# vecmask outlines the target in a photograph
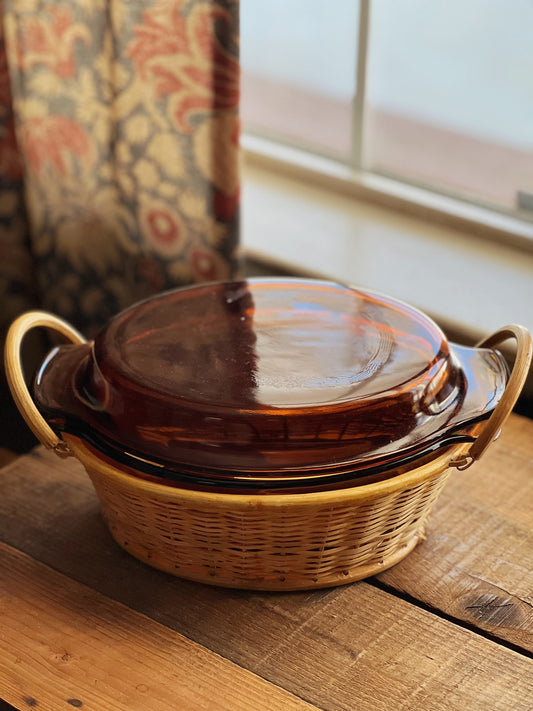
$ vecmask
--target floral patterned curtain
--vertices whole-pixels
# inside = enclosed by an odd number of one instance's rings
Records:
[[[239,121],[238,0],[0,0],[0,328],[1,334],[17,312],[36,304],[66,318],[88,335],[125,306],[152,293],[180,285],[235,276],[237,261],[239,186],[238,163]]]

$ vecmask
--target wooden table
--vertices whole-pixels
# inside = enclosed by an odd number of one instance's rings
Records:
[[[533,708],[533,577],[532,491],[533,487],[533,422],[514,415],[485,458],[466,472],[454,472],[432,515],[426,540],[406,560],[376,578],[334,589],[300,593],[259,593],[218,589],[173,578],[137,562],[114,543],[101,520],[98,501],[85,473],[75,460],[62,460],[40,448],[3,468],[0,479],[0,697],[17,709],[127,711],[309,709],[362,711],[434,709],[528,711]]]

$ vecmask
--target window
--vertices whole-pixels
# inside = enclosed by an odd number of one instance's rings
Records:
[[[327,157],[351,167],[400,180],[533,221],[533,0],[432,0],[335,0],[334,4],[315,0],[271,0],[267,3],[242,2],[241,7],[241,52],[243,72],[243,129]]]
[[[336,14],[331,11],[332,4],[317,0],[271,0],[267,3],[241,3],[241,58],[243,70],[242,77],[242,111],[245,129],[257,133],[345,161],[351,153],[352,139],[352,107],[356,91],[356,77],[359,6],[357,0],[335,0]],[[332,38],[333,51],[325,44],[327,38]]]

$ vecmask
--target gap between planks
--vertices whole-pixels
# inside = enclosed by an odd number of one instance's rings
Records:
[[[533,651],[508,641],[504,638],[500,637],[473,623],[447,613],[441,609],[433,606],[410,594],[384,582],[378,578],[374,577],[365,580],[368,584],[384,592],[394,596],[444,620],[476,634],[486,639],[521,655],[528,659],[533,659]]]

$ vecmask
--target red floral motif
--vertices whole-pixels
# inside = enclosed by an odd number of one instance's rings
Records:
[[[172,103],[172,111],[180,129],[189,132],[193,131],[189,121],[191,114],[199,111],[232,110],[237,108],[239,96],[239,62],[221,46],[214,32],[215,25],[219,20],[230,26],[232,22],[231,14],[219,6],[205,3],[197,5],[185,16],[180,12],[184,2],[171,2],[159,0],[154,7],[143,12],[143,25],[135,28],[136,39],[131,43],[128,52],[141,76],[152,83],[159,98],[169,95]]]
[[[200,247],[190,249],[189,256],[189,262],[192,268],[195,280],[196,282],[213,281],[227,279],[229,275],[228,263],[222,259],[219,253]]]
[[[29,119],[23,124],[20,135],[25,154],[30,170],[40,176],[44,166],[50,166],[62,177],[66,177],[71,171],[71,161],[74,156],[80,164],[91,165],[94,159],[94,152],[92,143],[88,134],[85,129],[72,119],[59,115],[52,115],[46,117]]]
[[[56,75],[62,78],[68,78],[74,76],[76,69],[74,57],[74,44],[78,39],[89,45],[91,41],[91,36],[88,28],[80,24],[74,24],[71,9],[61,5],[50,5],[36,14],[22,18],[18,35],[17,56],[19,66],[24,69],[29,69],[34,66],[42,64],[50,67]]]
[[[188,240],[188,234],[186,226],[180,218],[178,214],[168,207],[164,202],[150,198],[141,201],[140,212],[140,224],[147,240],[156,253],[164,257],[175,257],[182,252],[184,243]]]
[[[149,212],[146,217],[151,233],[156,241],[164,245],[170,245],[179,239],[180,235],[180,231],[178,226],[169,213],[160,209],[154,209]]]

